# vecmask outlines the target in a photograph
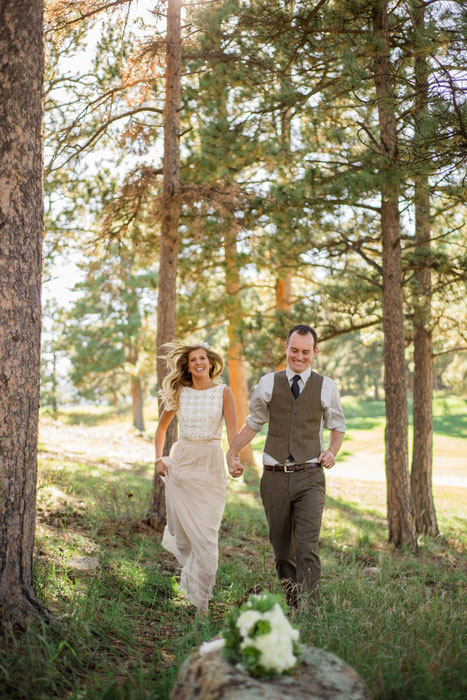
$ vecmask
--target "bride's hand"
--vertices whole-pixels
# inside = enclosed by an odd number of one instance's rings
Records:
[[[156,463],[156,470],[158,475],[161,476],[167,476],[168,472],[168,468],[166,464],[161,460],[163,459],[159,459]]]

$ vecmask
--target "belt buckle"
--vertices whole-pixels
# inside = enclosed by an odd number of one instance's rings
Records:
[[[294,470],[292,469],[288,469],[287,464],[284,464],[284,473],[294,473]]]

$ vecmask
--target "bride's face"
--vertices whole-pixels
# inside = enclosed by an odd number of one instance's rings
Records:
[[[201,348],[190,351],[188,358],[188,370],[192,377],[201,377],[199,378],[209,377],[209,371],[212,366],[209,360],[205,349]]]

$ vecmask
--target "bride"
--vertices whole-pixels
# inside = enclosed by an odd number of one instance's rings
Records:
[[[225,504],[226,486],[227,481],[221,444],[222,423],[225,419],[229,446],[237,434],[237,415],[232,391],[225,385],[214,381],[223,370],[223,359],[205,343],[189,345],[176,341],[165,345],[168,349],[166,359],[170,370],[162,385],[162,401],[164,406],[155,435],[156,461],[157,473],[164,478],[167,513],[167,524],[164,530],[162,546],[175,555],[182,567],[179,589],[193,605],[203,612],[207,611],[218,567],[218,535]],[[179,422],[179,439],[171,448],[169,456],[163,456],[167,428],[177,413]],[[235,466],[229,471],[234,478],[240,476],[243,470],[240,466]]]

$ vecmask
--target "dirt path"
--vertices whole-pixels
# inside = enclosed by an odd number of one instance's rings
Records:
[[[154,447],[152,442],[136,435],[129,422],[97,426],[69,425],[47,418],[41,418],[39,432],[39,441],[42,454],[58,457],[73,459],[82,458],[86,461],[105,461],[119,468],[133,468],[136,463],[152,463],[154,459]]]
[[[367,481],[385,482],[384,454],[380,453],[369,453],[361,452],[341,462],[337,462],[336,466],[327,472],[327,478],[332,479],[349,479]],[[467,488],[467,457],[461,455],[455,458],[451,457],[447,459],[435,455],[433,471],[433,485],[438,486],[449,486],[463,488]]]

